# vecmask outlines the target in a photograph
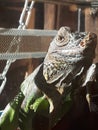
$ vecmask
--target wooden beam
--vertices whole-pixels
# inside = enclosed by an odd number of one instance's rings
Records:
[[[93,16],[90,14],[91,10],[91,8],[87,8],[85,11],[85,31],[89,32],[93,32],[93,33],[97,34],[97,41],[98,39],[98,18],[95,14],[95,16]],[[98,44],[97,42],[96,53],[96,58],[95,56],[94,62],[98,62]]]
[[[56,27],[56,19],[57,9],[56,5],[52,4],[44,4],[44,29],[55,29]]]
[[[85,0],[33,0],[37,2],[42,2],[56,4],[67,5],[71,5],[76,4],[78,6],[85,7],[89,6],[87,7],[91,6],[98,7],[98,1],[94,1],[90,0],[89,1]]]

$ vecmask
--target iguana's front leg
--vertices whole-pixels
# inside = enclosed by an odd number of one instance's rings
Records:
[[[0,117],[0,130],[16,130],[18,126],[19,111],[21,104],[24,98],[24,96],[22,92],[20,91],[16,97],[9,103],[7,105],[3,111],[2,115]]]
[[[88,70],[87,73],[84,84],[82,85],[87,88],[86,89],[87,92],[86,97],[89,107],[90,111],[93,112],[97,112],[98,114],[98,78],[97,80],[98,76],[97,78],[98,74],[98,63],[94,64],[92,64]]]
[[[35,129],[37,130],[38,128],[44,130],[48,130],[49,125],[48,121],[49,121],[48,117],[49,113],[49,104],[47,99],[45,95],[38,87],[35,81],[35,77],[41,73],[42,64],[40,65],[35,69],[33,73],[28,76],[23,82],[21,85],[21,91],[24,93],[25,97],[22,103],[20,111],[19,124],[21,128],[21,130],[28,130],[29,127],[29,130],[35,130]],[[38,80],[41,80],[41,77],[39,76]],[[38,116],[39,118],[39,119],[37,118]],[[45,83],[44,86],[45,88]],[[47,123],[46,121],[47,119]],[[41,84],[40,85],[41,87]],[[45,126],[47,127],[44,127]]]

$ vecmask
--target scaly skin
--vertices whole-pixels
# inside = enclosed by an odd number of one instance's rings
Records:
[[[62,27],[58,32],[58,33],[51,43],[48,51],[43,63],[37,67],[33,73],[27,77],[27,78],[21,85],[21,90],[25,96],[20,109],[20,117],[19,117],[21,120],[20,124],[19,124],[22,130],[32,130],[32,120],[33,122],[33,130],[50,130],[67,111],[70,110],[71,104],[72,102],[71,95],[73,88],[73,80],[79,75],[81,75],[81,77],[78,81],[79,85],[83,84],[85,78],[84,78],[89,67],[92,63],[93,59],[95,55],[96,39],[96,35],[93,33],[71,33],[70,28],[66,27]],[[36,118],[37,120],[37,125],[36,124]],[[38,116],[39,118],[37,119]]]

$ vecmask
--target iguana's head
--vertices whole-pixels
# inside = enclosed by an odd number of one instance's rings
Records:
[[[84,64],[91,64],[92,61],[95,55],[96,40],[96,36],[95,34],[90,32],[86,33],[87,32],[81,33],[71,33],[70,28],[68,27],[61,27],[56,36],[51,43],[47,54],[44,60],[43,74],[47,82],[48,83],[52,83],[56,81],[61,78],[65,78],[71,73],[72,73],[74,77],[78,71],[79,72],[82,67],[86,65]]]

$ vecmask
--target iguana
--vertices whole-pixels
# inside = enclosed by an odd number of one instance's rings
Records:
[[[37,67],[34,72],[29,75],[23,82],[20,87],[20,91],[22,92],[24,96],[22,104],[20,105],[19,114],[19,125],[18,125],[21,129],[22,130],[38,130],[36,129],[45,130],[50,130],[62,117],[70,108],[72,104],[72,94],[76,86],[76,88],[82,86],[82,85],[85,81],[85,79],[87,71],[92,63],[95,56],[95,51],[97,38],[96,34],[89,32],[82,32],[78,33],[78,32],[75,33],[71,32],[70,28],[68,27],[61,27],[57,34],[53,40],[50,44],[49,49],[45,58],[42,64]],[[7,128],[12,124],[10,123],[6,125],[4,129],[3,123],[1,123],[2,119],[0,119],[0,126],[1,130],[15,130],[15,128],[11,129]],[[74,87],[73,83],[78,79],[75,87]],[[6,115],[4,118],[6,123]],[[9,113],[5,113],[8,114],[9,117]]]

